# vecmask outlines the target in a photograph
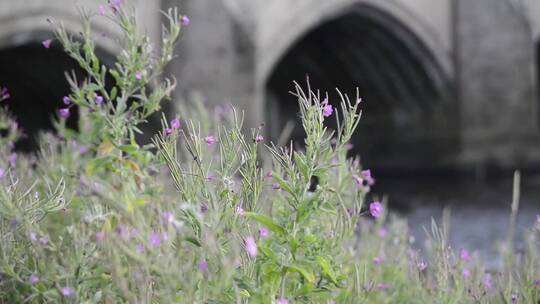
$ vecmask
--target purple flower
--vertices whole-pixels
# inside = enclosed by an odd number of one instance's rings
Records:
[[[101,231],[100,231],[95,234],[95,240],[98,242],[102,242],[105,238],[105,232]]]
[[[369,209],[370,214],[375,218],[379,218],[382,212],[382,206],[379,201],[375,201],[370,204]]]
[[[256,257],[258,252],[257,247],[257,245],[254,238],[252,236],[248,236],[247,238],[246,236],[245,242],[246,250],[249,256],[254,258],[255,257]]]
[[[471,274],[469,269],[467,268],[463,268],[462,272],[462,276],[466,279],[470,277]]]
[[[518,295],[514,294],[512,294],[511,297],[511,303],[513,304],[517,304],[518,302]]]
[[[149,237],[149,239],[148,239],[151,246],[155,247],[159,247],[161,244],[161,238],[159,234],[155,232],[152,232]]]
[[[172,223],[174,220],[174,214],[171,212],[163,212],[162,215],[163,219],[168,223]]]
[[[215,181],[216,177],[212,175],[210,175],[206,177],[207,182],[211,182]]]
[[[380,265],[384,262],[384,258],[382,257],[376,256],[378,257],[373,258],[373,263],[376,265]]]
[[[137,244],[135,249],[137,253],[141,254],[144,253],[145,248],[143,244],[142,243],[138,243],[140,244]]]
[[[181,24],[184,26],[188,26],[190,23],[190,19],[187,15],[183,15],[181,18]]]
[[[52,43],[52,39],[46,39],[48,40],[44,40],[42,43],[43,47],[47,49],[49,49]]]
[[[123,0],[110,0],[110,2],[111,8],[115,14],[119,12],[122,4]]]
[[[363,170],[361,173],[362,176],[369,186],[373,186],[375,182],[375,181],[371,174],[371,172],[368,168],[368,170]]]
[[[260,238],[264,238],[268,237],[269,233],[268,229],[263,227],[259,229],[259,234]]]
[[[39,277],[35,274],[31,274],[29,278],[29,281],[31,285],[34,285],[38,283],[39,281]]]
[[[2,179],[3,178],[5,174],[5,170],[1,167],[0,168],[0,179]]]
[[[470,254],[466,249],[462,248],[460,248],[459,253],[460,259],[465,262],[469,262],[473,259],[472,258]]]
[[[240,218],[244,217],[244,210],[241,206],[237,206],[235,210],[236,214],[240,217],[242,217]]]
[[[105,6],[101,4],[98,7],[98,12],[100,16],[104,16],[106,13]]]
[[[63,296],[66,297],[70,297],[74,295],[74,291],[73,288],[69,287],[63,287],[61,291]]]
[[[289,301],[288,300],[284,298],[281,298],[277,300],[276,304],[289,304]]]
[[[265,138],[261,135],[259,133],[257,136],[256,134],[255,141],[257,143],[259,143],[263,141],[264,139]]]
[[[70,114],[70,112],[69,108],[63,108],[59,110],[59,114],[61,118],[65,119],[69,118]]]
[[[176,118],[171,121],[171,128],[174,129],[179,129],[181,126],[180,120],[177,118]]]
[[[10,98],[10,94],[7,88],[0,88],[0,101]]]
[[[279,184],[275,183],[273,184],[272,185],[272,189],[275,190],[281,190],[281,186],[280,188]]]
[[[64,96],[63,98],[63,102],[66,106],[67,105],[71,104],[71,100],[69,96]]]
[[[214,136],[210,135],[205,138],[205,142],[209,145],[213,145],[215,142]]]
[[[138,81],[142,80],[143,76],[143,73],[141,71],[137,71],[139,72],[136,72],[135,76],[136,80],[140,80]]]
[[[11,167],[15,167],[16,166],[16,162],[18,157],[17,153],[13,152],[15,153],[11,153],[8,158],[8,161]]]
[[[379,237],[382,239],[384,239],[386,236],[388,232],[386,228],[382,227],[381,228],[379,231]]]
[[[101,106],[103,104],[104,100],[105,99],[101,96],[96,94],[95,101],[95,103],[99,106]]]
[[[492,288],[492,277],[490,273],[486,273],[483,278],[483,285],[486,290],[488,290]]]
[[[366,192],[368,192],[370,191],[370,187],[368,185],[364,185],[364,179],[361,177],[357,175],[353,175],[352,178],[353,180],[360,189]]]
[[[273,176],[273,172],[272,171],[268,171],[265,176],[267,178],[272,178]]]
[[[389,288],[389,286],[388,285],[383,283],[379,283],[378,285],[377,283],[377,288],[381,290],[384,290]]]
[[[165,128],[164,134],[166,135],[164,136],[170,136],[173,132],[174,131],[170,128]]]
[[[422,260],[418,263],[418,265],[417,266],[419,270],[419,271],[423,272],[422,271],[426,270],[428,266],[426,262]]]
[[[328,117],[332,115],[333,113],[333,107],[331,105],[327,104],[325,106],[324,104],[323,111],[323,115],[324,117]]]
[[[536,286],[540,286],[540,279],[539,279],[535,281],[535,284]]]
[[[33,240],[33,242],[37,241],[37,234],[33,231],[32,230],[29,234],[29,236],[32,242]]]
[[[203,259],[199,262],[198,267],[201,272],[204,272],[208,270],[208,262],[204,259]]]
[[[39,243],[44,246],[48,245],[49,241],[48,237],[43,237],[39,239]]]
[[[208,208],[207,206],[203,204],[200,209],[200,212],[204,214],[204,213],[208,212]]]

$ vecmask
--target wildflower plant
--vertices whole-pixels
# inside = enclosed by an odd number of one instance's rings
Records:
[[[98,6],[97,13],[82,11],[82,39],[76,39],[60,24],[56,24],[56,38],[87,74],[82,80],[68,73],[71,92],[63,98],[55,123],[56,134],[42,134],[38,155],[17,155],[13,145],[23,133],[9,114],[0,106],[0,303],[382,303],[453,303],[538,302],[539,274],[537,260],[537,230],[530,230],[526,255],[518,260],[509,255],[507,267],[500,273],[489,272],[464,247],[457,253],[448,247],[445,227],[432,226],[432,240],[425,253],[415,250],[407,232],[407,224],[385,210],[386,202],[369,194],[376,179],[348,154],[350,141],[361,118],[361,100],[357,93],[353,101],[338,91],[341,101],[338,107],[331,106],[326,95],[295,83],[293,94],[298,99],[301,120],[306,136],[302,150],[293,150],[293,145],[277,147],[265,138],[262,126],[244,134],[243,114],[233,108],[212,112],[196,101],[183,108],[177,117],[162,117],[162,131],[154,135],[152,145],[140,146],[134,137],[150,115],[159,111],[161,102],[169,98],[176,83],[163,77],[162,72],[173,57],[174,45],[191,19],[172,8],[166,14],[161,51],[156,54],[147,36],[138,32],[133,10],[126,1],[117,0]],[[96,57],[91,28],[91,18],[109,18],[122,30],[124,47],[114,66],[106,66]],[[66,128],[66,118],[75,111],[79,112],[79,132]],[[326,117],[337,115],[337,127],[328,126]],[[57,40],[46,40],[44,52]],[[108,79],[113,79],[112,89],[105,86]],[[0,99],[10,97],[3,89]]]

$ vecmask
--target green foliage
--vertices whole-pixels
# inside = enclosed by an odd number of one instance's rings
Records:
[[[433,224],[431,245],[424,257],[412,248],[405,222],[392,216],[373,219],[364,211],[369,189],[357,183],[366,176],[356,160],[347,158],[347,146],[360,120],[359,97],[352,102],[342,94],[335,132],[326,127],[323,101],[319,93],[295,84],[302,122],[307,134],[304,150],[276,146],[263,140],[260,128],[244,136],[242,115],[233,109],[210,112],[196,102],[182,111],[179,121],[163,119],[163,132],[154,137],[153,145],[139,146],[134,139],[138,126],[159,109],[161,101],[170,97],[175,82],[162,79],[161,72],[173,56],[172,51],[181,31],[181,17],[175,9],[165,14],[168,24],[163,27],[163,46],[160,54],[153,54],[148,37],[138,32],[133,10],[125,6],[107,15],[124,33],[125,50],[119,53],[115,67],[107,67],[99,62],[92,39],[89,14],[83,14],[83,41],[75,39],[59,24],[57,34],[67,53],[79,63],[88,76],[81,81],[68,74],[72,90],[69,97],[80,112],[80,133],[66,129],[63,117],[56,122],[58,135],[43,134],[39,154],[13,157],[12,145],[21,133],[5,111],[0,109],[0,129],[5,131],[0,139],[0,169],[4,170],[0,180],[0,303],[284,303],[285,298],[290,303],[488,303],[508,301],[515,294],[524,304],[540,300],[534,280],[539,279],[536,231],[529,233],[527,252],[518,258],[510,253],[506,267],[493,277],[492,287],[487,286],[484,269],[479,261],[467,261],[456,257],[448,246],[445,230]],[[105,86],[108,77],[116,83],[110,91]],[[270,162],[261,163],[269,155]]]

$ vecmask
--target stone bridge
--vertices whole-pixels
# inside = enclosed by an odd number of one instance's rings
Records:
[[[247,123],[253,127],[265,121],[266,131],[275,140],[288,122],[297,120],[296,101],[288,94],[294,79],[302,83],[309,74],[311,85],[329,93],[331,102],[336,103],[335,87],[352,94],[357,86],[364,101],[364,116],[354,145],[368,165],[391,169],[415,169],[460,168],[480,170],[487,167],[540,169],[540,155],[538,77],[540,50],[540,2],[533,0],[200,0],[171,0],[153,1],[133,0],[145,28],[159,46],[159,8],[177,6],[191,17],[192,22],[178,50],[179,58],[170,68],[180,82],[179,99],[185,98],[190,90],[198,90],[204,93],[209,103],[217,105],[230,102],[247,111]],[[40,41],[52,35],[46,17],[64,22],[75,34],[78,30],[77,5],[95,10],[98,1],[44,0],[0,0],[0,81],[9,84],[29,73],[42,75],[53,70],[50,65],[69,67],[58,49],[57,59],[40,57],[33,50]],[[109,24],[97,22],[94,27],[102,34],[96,38],[106,60],[111,60],[118,47],[114,38],[117,33]],[[29,95],[33,106],[38,103],[50,107],[64,93],[47,89],[51,93]],[[55,70],[58,75],[43,78],[60,86],[62,73]],[[294,137],[302,136],[297,127],[290,133]],[[41,88],[51,87],[42,82]]]

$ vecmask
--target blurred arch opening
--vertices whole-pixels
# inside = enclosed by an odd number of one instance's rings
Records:
[[[296,126],[292,134],[293,139],[302,138],[303,134],[299,122],[297,100],[287,92],[291,91],[293,79],[303,84],[308,74],[312,88],[328,91],[332,105],[338,106],[340,100],[335,88],[340,89],[354,99],[357,86],[363,101],[363,117],[354,143],[353,153],[360,153],[364,164],[377,168],[379,172],[429,171],[451,162],[458,148],[458,105],[450,99],[450,80],[423,42],[405,25],[388,13],[368,5],[356,5],[342,14],[311,29],[293,44],[274,67],[266,85],[266,111],[272,137],[276,139],[284,125],[289,121],[296,121]],[[327,121],[330,128],[335,126],[334,115]]]

